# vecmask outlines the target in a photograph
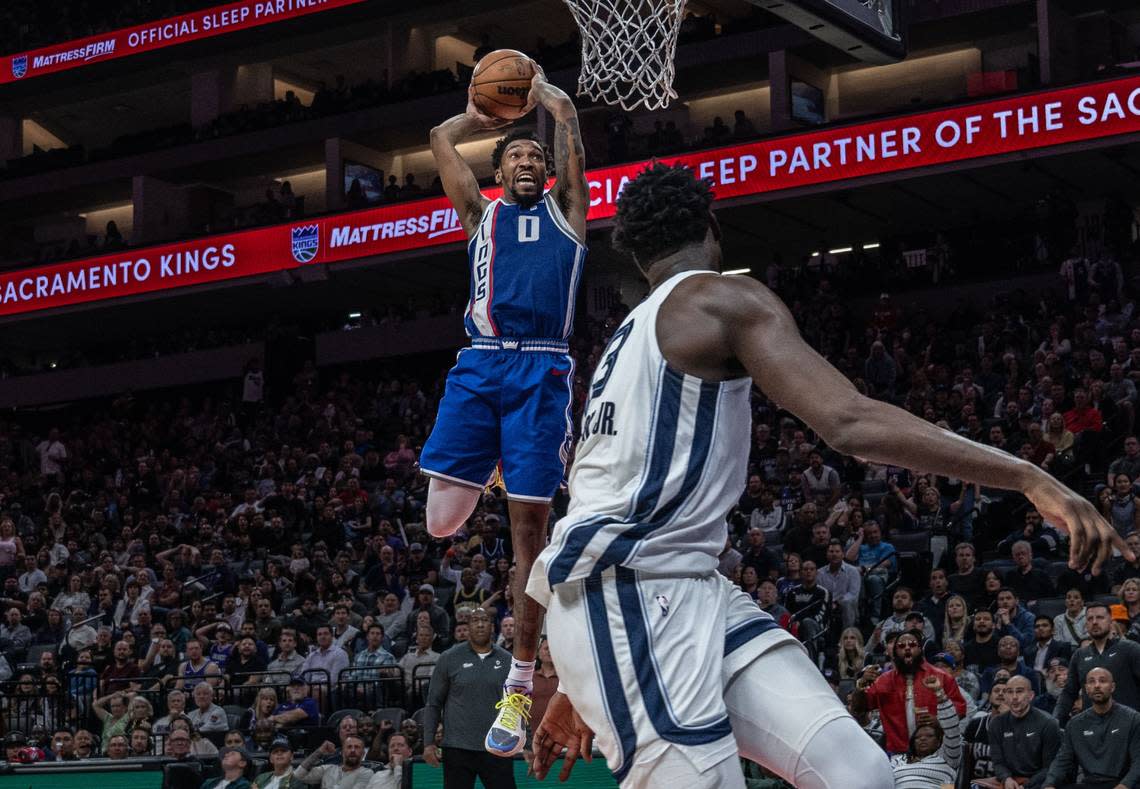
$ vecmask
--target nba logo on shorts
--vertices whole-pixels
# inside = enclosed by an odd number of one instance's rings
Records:
[[[14,78],[19,79],[25,76],[27,72],[27,55],[23,55],[13,57],[11,63],[12,74]]]
[[[292,255],[297,262],[303,264],[312,261],[316,256],[319,250],[319,226],[315,224],[306,226],[294,227],[291,232]]]

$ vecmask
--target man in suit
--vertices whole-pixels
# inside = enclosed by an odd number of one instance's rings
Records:
[[[220,777],[208,779],[202,783],[201,789],[251,789],[250,781],[245,777],[245,773],[252,761],[248,753],[242,748],[222,748],[220,762],[223,773]]]
[[[1051,660],[1055,658],[1061,658],[1067,663],[1072,653],[1072,645],[1054,638],[1054,629],[1053,620],[1043,614],[1035,617],[1034,634],[1034,641],[1024,652],[1024,659],[1028,665],[1044,677]]]
[[[257,776],[253,784],[253,789],[296,789],[300,782],[294,780],[292,765],[293,757],[293,750],[287,737],[277,736],[269,747],[269,761],[271,769]]]

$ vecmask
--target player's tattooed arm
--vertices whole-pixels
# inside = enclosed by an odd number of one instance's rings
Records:
[[[475,134],[500,128],[510,123],[481,114],[474,106],[469,92],[469,102],[465,112],[448,119],[431,130],[430,139],[432,151],[445,192],[458,214],[461,223],[469,238],[476,231],[484,209],[488,201],[481,192],[476,178],[470,167],[459,153],[456,146],[461,141]]]
[[[529,100],[532,105],[541,104],[553,117],[555,122],[554,139],[555,174],[557,179],[555,193],[568,221],[581,240],[585,240],[586,216],[589,200],[585,168],[585,152],[576,109],[570,97],[561,89],[547,81],[542,68],[535,64],[535,75]]]

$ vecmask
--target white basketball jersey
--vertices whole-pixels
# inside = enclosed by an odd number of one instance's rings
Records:
[[[527,593],[548,599],[550,588],[560,583],[600,575],[607,567],[620,566],[665,574],[705,574],[716,569],[726,538],[726,515],[745,486],[751,422],[749,377],[714,383],[679,372],[668,365],[658,345],[656,329],[658,310],[677,284],[689,276],[721,276],[713,272],[689,271],[672,276],[635,308],[616,331],[595,371],[569,482],[571,500],[567,515],[557,523],[550,543],[536,561]]]

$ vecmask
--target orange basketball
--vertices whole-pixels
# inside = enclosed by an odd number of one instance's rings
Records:
[[[476,65],[471,79],[474,90],[474,103],[479,112],[504,120],[515,120],[523,116],[530,88],[531,81],[535,73],[532,61],[523,53],[513,49],[500,49],[487,54]]]

